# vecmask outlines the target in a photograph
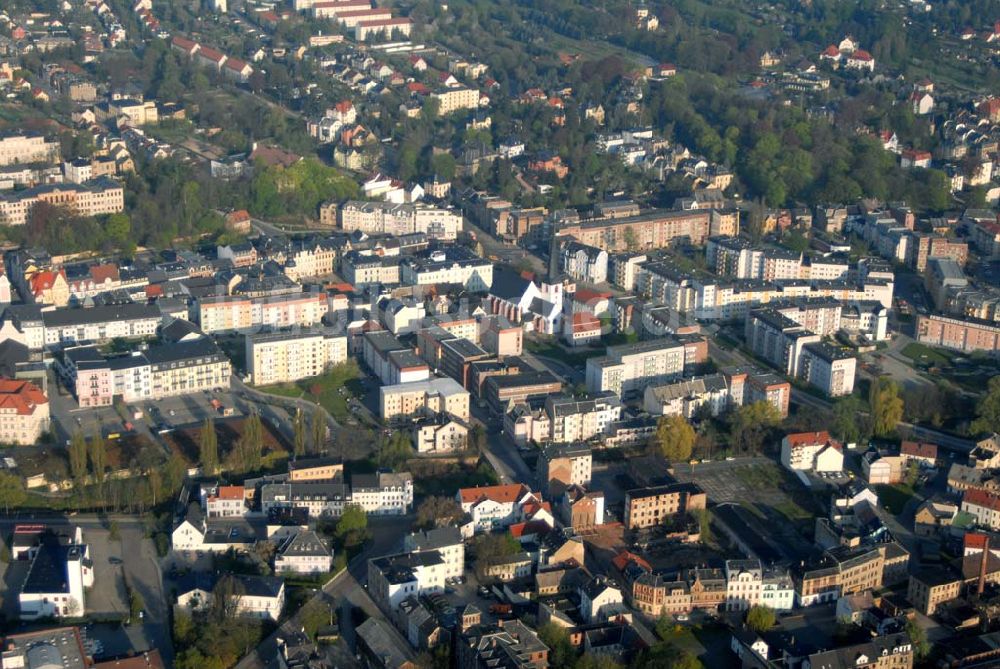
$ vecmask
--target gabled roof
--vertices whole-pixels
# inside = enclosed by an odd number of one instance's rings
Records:
[[[469,488],[463,488],[459,490],[459,494],[462,504],[468,504],[477,503],[484,500],[489,500],[501,503],[511,503],[515,502],[531,492],[524,484],[508,484],[503,485]]]
[[[809,432],[788,434],[785,438],[791,448],[799,448],[807,446],[822,445],[829,445],[837,450],[841,450],[841,446],[839,442],[833,440],[827,431],[820,431],[818,432]]]

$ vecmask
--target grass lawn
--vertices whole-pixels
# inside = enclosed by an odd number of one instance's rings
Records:
[[[944,353],[919,343],[913,342],[904,347],[900,353],[916,362],[925,362],[940,365],[945,365],[951,363],[951,358]]]
[[[558,344],[553,341],[540,341],[531,339],[526,341],[526,347],[529,352],[542,357],[546,357],[561,361],[568,365],[576,367],[582,367],[586,365],[587,359],[596,355],[601,355],[597,351],[589,353],[585,352],[570,352]]]
[[[879,485],[875,486],[875,490],[880,502],[888,511],[894,515],[899,515],[902,511],[908,501],[913,497],[914,493],[912,488],[903,484],[895,484],[891,485]]]
[[[338,365],[326,374],[301,380],[293,383],[278,384],[256,388],[261,392],[289,398],[302,398],[318,402],[339,422],[349,418],[348,398],[360,395],[363,391],[358,379],[356,365]],[[346,389],[345,393],[339,392],[342,388]]]
[[[783,483],[784,479],[782,472],[774,465],[756,465],[748,467],[741,467],[734,470],[735,475],[747,485],[758,488],[774,488],[778,487]]]

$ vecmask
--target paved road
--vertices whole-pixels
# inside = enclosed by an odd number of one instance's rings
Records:
[[[411,528],[413,520],[412,516],[395,517],[370,519],[373,538],[363,551],[350,562],[347,569],[329,582],[310,599],[327,606],[335,606],[339,611],[338,619],[342,636],[352,649],[355,639],[352,619],[350,613],[352,607],[359,607],[370,617],[385,618],[361,583],[366,582],[368,559],[400,550],[403,533]],[[276,652],[276,641],[279,636],[301,629],[297,612],[236,665],[237,669],[271,669]],[[401,649],[406,657],[412,658],[412,652],[408,643],[393,625],[388,624],[397,646]]]

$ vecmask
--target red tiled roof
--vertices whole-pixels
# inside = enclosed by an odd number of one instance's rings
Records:
[[[830,45],[821,54],[830,57],[840,57],[840,52],[835,45]]]
[[[900,453],[906,455],[923,458],[936,459],[937,455],[937,446],[934,444],[910,441],[902,441]]]
[[[870,61],[874,60],[871,54],[864,50],[859,49],[849,56],[850,59],[862,61]]]
[[[235,58],[229,57],[225,62],[224,67],[232,70],[238,72],[242,72],[248,65],[247,63],[241,60]]]
[[[981,551],[985,548],[987,540],[987,535],[973,532],[967,532],[964,536],[963,544],[965,549],[976,549]]]
[[[791,448],[797,448],[812,445],[822,444],[824,445],[828,444],[840,451],[841,447],[839,442],[833,440],[827,431],[819,431],[817,432],[809,432],[788,434],[785,438],[788,442]]]
[[[625,550],[623,550],[611,560],[618,571],[623,571],[630,563],[634,563],[647,570],[652,570],[651,565],[644,559],[640,556]]]
[[[574,332],[582,332],[594,330],[599,330],[602,322],[589,312],[578,312],[573,315],[572,326]]]
[[[410,24],[410,20],[407,18],[398,18],[392,19],[366,21],[360,21],[357,25],[361,27],[371,28],[383,26],[405,25]]]
[[[102,283],[109,279],[117,282],[120,278],[119,269],[117,265],[113,263],[105,263],[103,264],[91,266],[90,273],[92,278],[95,283]]]
[[[1000,511],[1000,496],[981,490],[972,489],[965,491],[963,496],[962,503],[981,507],[996,511]]]
[[[217,493],[214,497],[215,499],[232,500],[244,500],[245,494],[243,486],[220,486]]]
[[[147,285],[145,288],[145,294],[147,298],[159,297],[163,295],[163,290],[162,286],[157,284],[158,285]]]
[[[247,221],[251,220],[251,217],[248,211],[244,209],[240,209],[242,210],[237,210],[230,213],[226,216],[226,220],[231,223]]]
[[[40,388],[29,382],[22,380],[0,379],[0,409],[15,409],[19,415],[32,415],[37,405],[48,404],[48,399]]]
[[[30,280],[30,286],[34,294],[38,295],[41,292],[52,288],[58,276],[62,274],[65,279],[62,269],[58,272],[48,271],[42,271],[33,275]]]
[[[208,47],[201,47],[196,56],[216,62],[221,61],[225,56],[220,52]]]
[[[176,35],[172,37],[172,45],[176,46],[185,50],[189,51],[198,46],[196,42],[180,36]]]
[[[573,299],[578,302],[589,302],[597,300],[609,299],[612,295],[610,292],[602,291],[597,291],[585,288],[580,288],[576,290]]]
[[[525,536],[547,534],[552,530],[551,526],[545,521],[537,521],[533,520],[528,522],[517,523],[509,527],[509,531],[514,538],[519,539]]]
[[[500,485],[460,489],[459,494],[463,504],[473,503],[485,499],[489,499],[501,503],[512,503],[529,491],[523,484],[508,484],[506,485]]]

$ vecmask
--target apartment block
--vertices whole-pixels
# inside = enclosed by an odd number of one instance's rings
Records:
[[[451,378],[446,377],[380,387],[380,418],[386,421],[402,418],[411,418],[426,414],[449,413],[464,421],[469,420],[469,393]]]
[[[51,163],[58,160],[61,152],[59,140],[48,141],[43,135],[21,135],[6,135],[0,139],[0,166],[5,166],[30,163]]]
[[[43,184],[0,197],[0,224],[18,226],[26,224],[29,219],[32,208],[39,202],[67,209],[80,216],[94,216],[124,211],[124,190],[122,184],[105,176],[82,184],[69,183],[53,184]]]
[[[369,234],[388,234],[396,236],[415,233],[425,233],[428,238],[446,241],[454,240],[462,226],[462,215],[458,211],[438,208],[422,204],[379,202],[348,201],[341,205],[338,216],[338,223],[340,228],[347,231],[359,231]]]
[[[376,603],[385,611],[394,612],[405,599],[444,591],[446,575],[448,571],[446,563],[438,551],[420,551],[386,556],[368,560],[368,591]]]
[[[305,329],[300,331],[246,335],[245,342],[247,371],[254,385],[262,385],[291,382],[320,375],[334,365],[344,362],[347,358],[347,337],[332,333]]]
[[[486,292],[493,283],[493,264],[487,260],[474,254],[464,247],[452,246],[445,249],[432,251],[423,257],[409,257],[402,260],[399,266],[401,284],[408,286],[459,286],[470,292]]]
[[[562,384],[557,377],[546,371],[542,372],[533,371],[516,374],[489,376],[483,385],[482,397],[494,416],[502,416],[514,405],[521,402],[540,400],[552,394],[561,392]]]
[[[592,460],[592,449],[585,446],[552,445],[542,450],[537,460],[537,473],[540,490],[544,491],[547,497],[552,498],[559,496],[569,487],[576,486],[589,487],[591,482]]]
[[[626,494],[624,506],[624,524],[626,529],[631,530],[653,527],[678,514],[688,513],[693,510],[706,508],[707,498],[705,492],[695,483],[674,483],[672,484],[630,490]]]
[[[951,573],[948,569],[940,569],[924,568],[909,577],[907,598],[917,611],[927,616],[933,616],[941,605],[960,597],[963,581],[960,575]]]
[[[649,250],[668,247],[677,240],[686,239],[696,245],[703,245],[710,234],[713,218],[726,218],[727,214],[712,210],[653,210],[638,215],[619,218],[594,219],[560,225],[557,233],[575,238],[580,243],[610,252],[622,252],[634,249]]]
[[[446,115],[456,111],[478,109],[480,105],[480,92],[476,89],[460,87],[437,91],[431,94],[431,98],[437,100],[439,104],[439,115]]]
[[[972,319],[961,319],[932,314],[918,316],[916,328],[916,338],[920,343],[968,352],[979,351],[994,352],[1000,349],[1000,326],[994,322],[988,322]]]
[[[647,385],[668,383],[682,376],[686,369],[707,359],[707,342],[699,337],[676,338],[669,335],[645,342],[607,347],[606,356],[587,359],[586,368],[586,382],[589,393],[611,392],[623,398],[641,392]]]
[[[355,287],[363,287],[368,285],[377,284],[392,286],[400,284],[401,280],[400,260],[396,257],[381,257],[373,255],[364,255],[355,251],[345,254],[341,262],[341,272],[345,280]]]
[[[115,305],[97,305],[85,308],[64,308],[41,312],[44,331],[44,342],[46,346],[64,345],[76,342],[103,343],[117,338],[130,339],[150,338],[154,337],[163,319],[159,306],[142,303],[128,303]]]
[[[303,292],[281,295],[256,297],[238,296],[222,296],[199,299],[197,303],[198,322],[203,332],[208,333],[235,331],[246,331],[261,327],[282,328],[319,325],[329,308],[327,294],[318,292]]]
[[[609,392],[590,399],[578,399],[563,395],[551,395],[545,398],[545,411],[549,419],[551,441],[557,444],[584,441],[603,435],[612,423],[621,419],[622,405],[617,396]]]

